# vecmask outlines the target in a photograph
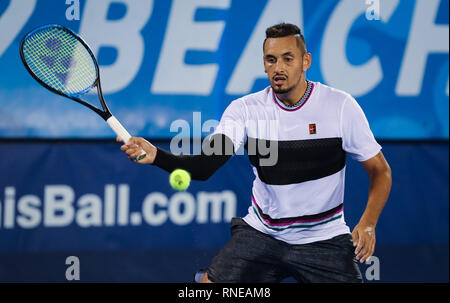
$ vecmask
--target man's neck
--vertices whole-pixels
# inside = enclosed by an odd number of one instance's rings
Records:
[[[287,93],[283,94],[276,94],[276,95],[280,101],[284,103],[285,105],[290,107],[293,106],[301,100],[306,91],[307,87],[307,82],[305,78],[301,78],[299,85],[294,89]]]

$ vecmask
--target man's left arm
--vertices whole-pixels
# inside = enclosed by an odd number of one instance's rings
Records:
[[[375,228],[382,210],[388,198],[392,183],[391,170],[381,151],[377,155],[366,161],[360,162],[368,174],[370,181],[368,200],[365,210],[359,222],[355,227],[352,233],[353,243],[356,248],[355,251],[357,261],[358,259],[362,263],[372,256],[375,249],[375,244],[376,240],[375,233]]]

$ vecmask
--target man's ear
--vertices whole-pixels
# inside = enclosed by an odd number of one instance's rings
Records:
[[[310,68],[311,64],[311,55],[310,53],[306,53],[303,57],[303,61],[302,68],[303,72],[307,71]]]
[[[264,61],[264,55],[263,57],[263,63],[264,67],[264,71],[267,75],[267,72]]]

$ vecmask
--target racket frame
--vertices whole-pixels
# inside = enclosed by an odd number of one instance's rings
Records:
[[[100,72],[97,60],[87,43],[77,34],[68,28],[58,24],[47,24],[36,28],[25,35],[22,39],[20,45],[20,56],[23,64],[35,80],[40,84],[52,92],[75,101],[87,107],[95,112],[106,121],[111,128],[127,143],[131,136],[115,117],[111,113],[104,99],[101,87]],[[44,82],[32,71],[27,62],[23,50],[24,44],[28,37],[45,28],[58,28],[68,33],[73,36],[86,48],[94,63],[96,71],[96,79],[93,84],[84,90],[75,94],[67,94],[57,90],[58,89],[53,88]],[[97,93],[103,110],[102,110],[79,98],[78,97],[90,91],[93,87],[97,87]],[[146,157],[145,151],[142,151],[141,155],[134,160],[138,161]]]
[[[20,56],[22,61],[24,65],[28,71],[37,82],[49,90],[57,94],[62,96],[73,100],[89,108],[95,112],[100,115],[106,122],[112,115],[104,99],[103,94],[101,89],[100,74],[98,63],[95,56],[86,42],[78,35],[71,30],[63,26],[56,24],[48,24],[39,27],[31,31],[25,35],[21,41],[20,46]],[[93,84],[84,90],[75,94],[67,94],[55,89],[47,84],[43,81],[32,71],[27,62],[25,58],[23,50],[24,44],[28,37],[45,28],[58,28],[62,30],[67,32],[73,36],[85,47],[92,59],[94,63],[96,71],[96,79]],[[78,97],[90,91],[90,90],[96,86],[98,95],[103,111],[98,108],[79,98]]]

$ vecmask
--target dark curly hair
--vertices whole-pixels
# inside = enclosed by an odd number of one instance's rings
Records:
[[[303,53],[306,53],[306,45],[304,37],[300,29],[300,28],[293,24],[285,23],[280,23],[275,25],[274,25],[266,29],[266,37],[263,44],[263,49],[265,44],[265,43],[268,38],[279,38],[289,36],[296,36],[297,38],[297,44],[300,49]]]

